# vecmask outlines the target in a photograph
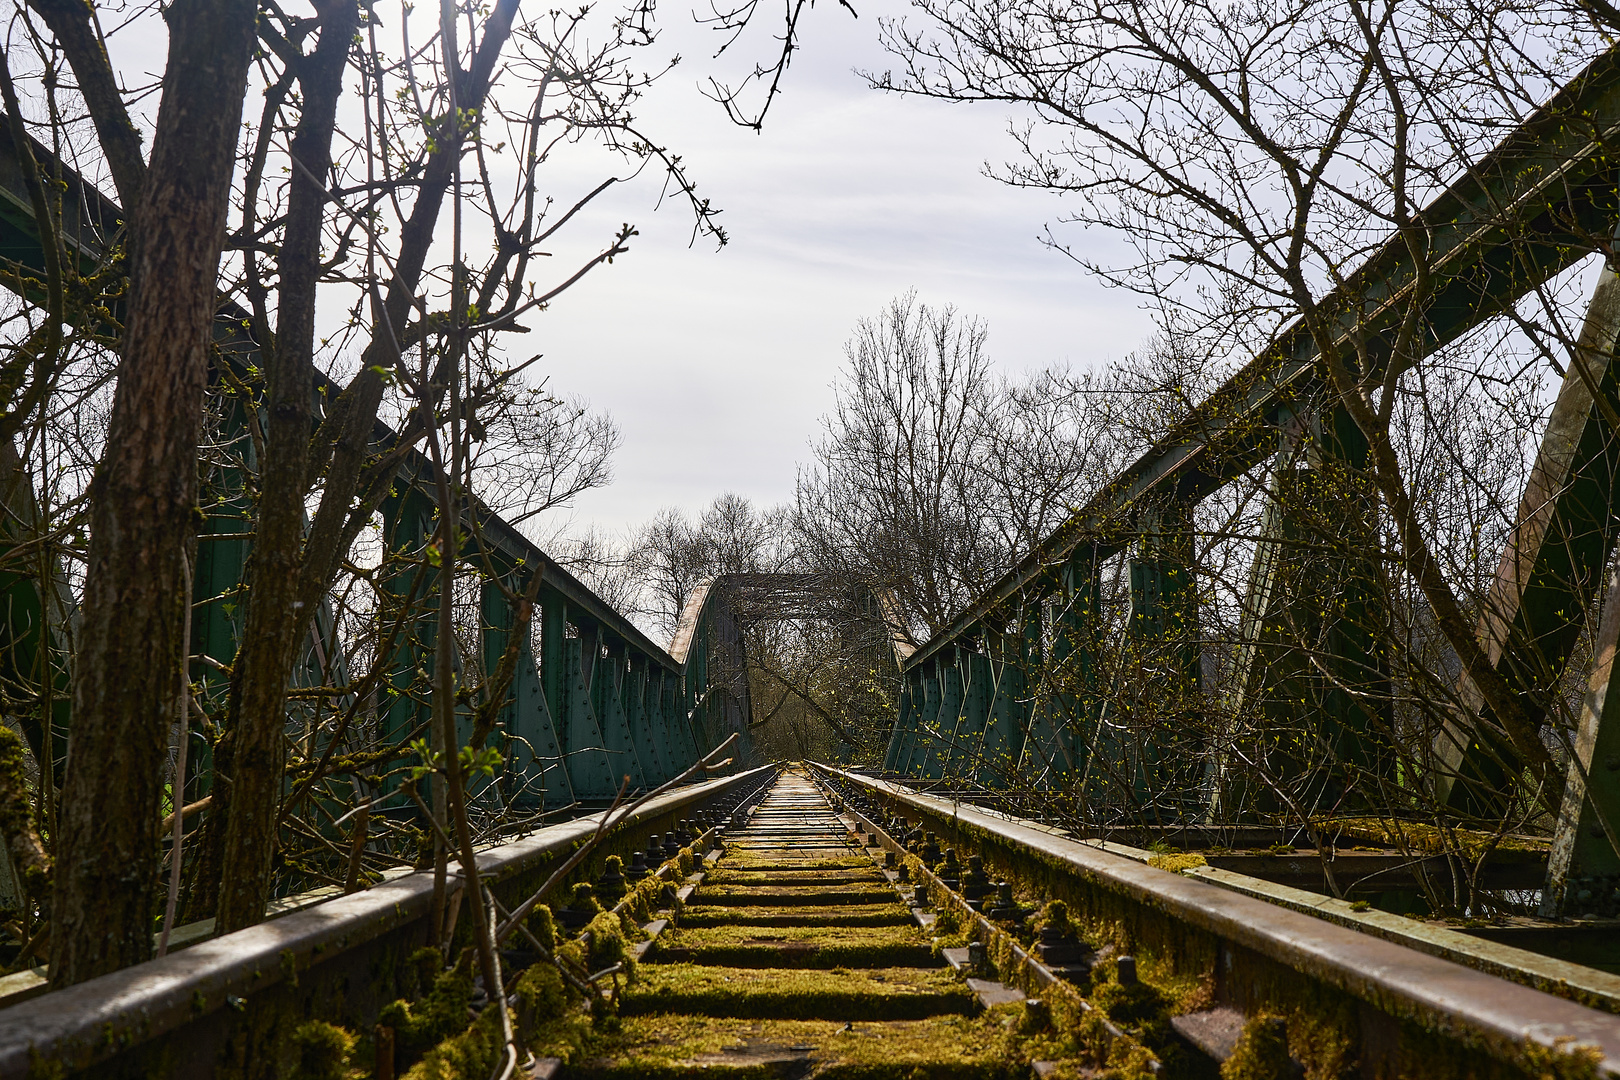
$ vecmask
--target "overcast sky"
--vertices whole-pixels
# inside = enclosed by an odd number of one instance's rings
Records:
[[[768,505],[790,498],[843,361],[842,346],[859,318],[873,316],[892,297],[915,287],[920,299],[988,319],[993,359],[1011,371],[1064,363],[1086,367],[1131,352],[1149,331],[1135,298],[1099,288],[1071,260],[1042,246],[1038,237],[1062,212],[1061,199],[1010,189],[982,175],[982,164],[1009,154],[1006,111],[912,100],[868,89],[852,70],[889,66],[875,39],[881,9],[858,1],[859,19],[827,0],[809,15],[805,41],[761,135],[736,127],[695,90],[703,42],[677,24],[667,37],[694,56],[653,91],[642,111],[649,131],[684,156],[702,191],[720,207],[732,241],[720,252],[705,240],[689,248],[690,219],[678,205],[654,211],[656,187],[627,188],[596,213],[603,222],[633,221],[642,230],[630,253],[565,296],[538,322],[525,344],[543,352],[556,390],[582,394],[614,415],[624,434],[613,485],[580,498],[575,525],[594,522],[613,531],[641,521],[666,504],[696,510],[727,489]]]
[[[648,57],[682,53],[683,63],[651,89],[638,112],[646,134],[682,157],[700,191],[719,207],[731,242],[721,251],[708,239],[691,246],[691,214],[676,202],[660,203],[656,176],[612,189],[551,244],[560,277],[591,256],[623,221],[639,227],[630,252],[563,295],[508,347],[522,359],[539,352],[553,391],[584,397],[616,419],[623,436],[612,486],[586,494],[564,518],[534,525],[539,534],[597,527],[616,533],[673,504],[694,513],[728,489],[768,506],[792,498],[796,472],[809,458],[855,323],[912,288],[922,301],[988,320],[990,354],[1008,372],[1064,364],[1089,366],[1122,356],[1140,345],[1150,328],[1134,297],[1102,289],[1037,238],[1064,210],[1051,194],[1013,190],[982,175],[983,166],[1013,153],[1006,110],[913,100],[868,89],[852,69],[884,70],[891,62],[876,42],[879,18],[906,13],[905,0],[855,0],[859,19],[831,0],[806,14],[801,49],[760,134],[738,127],[697,90],[699,77],[725,71],[710,60],[714,35],[691,22],[691,7],[665,0],[662,36]],[[111,54],[130,86],[156,79],[166,50],[162,23],[148,14],[112,35]],[[606,176],[604,160],[576,150],[548,173],[555,197],[568,202]],[[762,8],[754,35],[737,46],[729,68],[767,58],[781,11]],[[411,21],[418,42],[431,33],[436,4],[420,4]],[[399,6],[381,1],[374,6],[389,39],[400,31]],[[1069,232],[1063,240],[1090,253],[1111,240]],[[157,99],[151,94],[136,106],[148,124]],[[322,318],[342,320],[342,307],[329,304]],[[512,102],[528,101],[514,84]],[[249,120],[259,100],[249,94]]]

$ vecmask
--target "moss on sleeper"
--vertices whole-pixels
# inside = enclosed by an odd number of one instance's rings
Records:
[[[683,928],[671,929],[657,939],[649,958],[661,962],[687,962],[720,966],[801,968],[928,966],[936,962],[928,940],[913,927],[848,928],[813,926],[773,928],[729,926],[705,929]]]
[[[1003,1008],[978,1017],[948,1016],[916,1021],[858,1022],[846,1028],[820,1021],[719,1019],[685,1016],[626,1017],[618,1034],[596,1037],[589,1049],[590,1058],[570,1065],[570,1075],[600,1080],[683,1078],[719,1069],[729,1078],[783,1076],[783,1067],[745,1062],[802,1057],[813,1063],[809,1072],[820,1080],[907,1080],[921,1076],[943,1080],[1021,1080],[1028,1075],[1030,1058],[1022,1051],[1022,1039]]]
[[[874,869],[864,873],[855,871],[841,872],[814,871],[808,872],[782,871],[767,872],[735,871],[727,869],[723,864],[710,873],[705,880],[705,889],[711,884],[727,886],[755,886],[778,887],[806,885],[834,886],[864,884],[887,884],[887,879]]]
[[[1292,1072],[1292,1061],[1288,1050],[1287,1023],[1283,1018],[1267,1013],[1259,1013],[1247,1020],[1230,1057],[1221,1066],[1220,1073],[1222,1080],[1283,1080]]]
[[[719,885],[711,887],[706,880],[697,894],[697,901],[707,905],[734,906],[763,906],[770,905],[793,906],[815,905],[821,900],[820,906],[895,903],[896,891],[885,882],[824,886],[817,884],[760,887]]]
[[[294,1080],[345,1080],[349,1075],[349,1063],[357,1042],[356,1037],[344,1028],[319,1020],[312,1020],[296,1027],[291,1038],[294,1054]]]
[[[403,1080],[478,1080],[492,1075],[503,1055],[504,1047],[500,1017],[495,1008],[485,1008],[473,1023],[458,1034],[442,1041],[428,1050],[421,1060],[404,1073]]]
[[[690,906],[678,917],[679,926],[710,927],[742,925],[782,927],[793,926],[828,926],[859,927],[901,926],[911,923],[910,910],[899,902],[887,904],[859,905],[838,905],[827,907],[806,906],[785,910],[772,907],[708,907],[697,905]]]
[[[1115,891],[1054,855],[1011,848],[981,827],[926,813],[923,821],[938,833],[941,844],[977,847],[990,874],[1016,882],[1020,891],[1067,901],[1071,921],[1093,948],[1107,946],[1136,957],[1140,978],[1160,989],[1169,1001],[1169,1016],[1208,1006],[1220,941],[1216,936]],[[1285,1017],[1292,1056],[1304,1065],[1308,1080],[1324,1080],[1350,1074],[1359,1060],[1361,1001],[1309,975],[1240,949],[1235,960],[1243,970],[1244,1008]],[[1400,1032],[1392,1076],[1445,1080],[1534,1077],[1538,1080],[1582,1080],[1595,1074],[1590,1050],[1575,1045],[1549,1049],[1527,1042],[1505,1061],[1502,1049],[1471,1045],[1466,1036],[1436,1031],[1429,1016],[1403,1012],[1394,1002],[1374,1003],[1392,1017]],[[1384,843],[1397,824],[1413,848],[1426,839],[1441,848],[1439,830],[1429,834],[1412,823],[1350,820],[1330,823],[1352,839],[1357,826],[1392,830],[1364,835]],[[1535,850],[1533,841],[1515,840],[1502,846]],[[1542,987],[1572,998],[1569,988]],[[1475,838],[1454,833],[1465,844]]]
[[[396,1049],[406,1060],[414,1060],[435,1044],[463,1030],[468,1023],[467,1006],[473,985],[471,950],[464,950],[455,966],[434,978],[429,992],[417,1003],[401,999],[385,1005],[379,1012],[379,1023],[394,1029]],[[431,953],[436,964],[438,959],[437,951],[429,949],[413,954],[412,961],[420,964],[423,952]]]
[[[901,968],[854,970],[840,968],[821,970],[647,965],[637,986],[625,992],[620,1002],[620,1014],[681,1013],[740,1018],[815,1019],[845,1021],[880,1019],[917,1019],[945,1013],[969,1013],[977,1007],[977,997],[948,970]]]
[[[771,872],[813,870],[819,871],[836,870],[868,869],[873,865],[869,857],[843,856],[828,858],[807,857],[801,860],[783,860],[779,854],[757,855],[743,849],[728,848],[721,860],[721,867],[730,870],[745,870],[751,872]]]

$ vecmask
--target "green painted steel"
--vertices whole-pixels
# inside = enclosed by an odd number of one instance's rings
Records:
[[[930,779],[939,779],[945,776],[955,740],[955,729],[960,719],[962,692],[960,668],[956,665],[960,647],[938,657],[935,673],[937,692],[934,701],[934,710],[929,719],[924,747],[924,770],[919,774]]]
[[[903,773],[913,740],[918,714],[918,702],[922,692],[920,671],[910,673],[903,681],[898,697],[895,729],[886,750],[883,767],[887,773]]]
[[[1043,788],[1065,787],[1085,774],[1100,717],[1101,699],[1098,683],[1097,655],[1101,613],[1101,562],[1094,547],[1079,548],[1066,561],[1050,604],[1039,594],[1026,606],[1023,620],[1025,653],[1035,662],[1041,658],[1044,638],[1051,636],[1045,652],[1051,662],[1039,671],[1043,687],[1033,712],[1024,754],[1024,772]]]
[[[428,561],[428,545],[435,527],[436,507],[414,486],[400,484],[383,504],[383,537],[393,568],[383,585],[379,616],[381,633],[393,636],[394,644],[389,657],[386,702],[380,709],[381,733],[385,740],[402,745],[416,738],[430,738],[430,700],[433,664],[432,653],[437,634],[437,569]]]
[[[1231,713],[1241,727],[1235,734],[1243,755],[1293,787],[1293,808],[1347,810],[1388,805],[1395,763],[1375,747],[1391,745],[1394,729],[1392,692],[1386,660],[1377,644],[1377,628],[1384,624],[1378,535],[1371,508],[1378,503],[1365,471],[1369,463],[1367,442],[1343,409],[1333,409],[1325,422],[1314,409],[1299,417],[1272,470],[1271,489],[1244,606],[1241,645],[1234,668]],[[1255,812],[1283,812],[1272,786],[1248,791],[1227,780],[1218,757],[1210,763],[1211,819],[1236,822]]]
[[[988,642],[989,655],[975,660],[987,685],[989,699],[984,733],[979,748],[978,782],[984,787],[1010,787],[1016,782],[1024,735],[1028,728],[1029,701],[1025,686],[1025,667],[1021,657],[1008,654],[1009,649],[1016,648],[1016,638],[1011,642],[997,635]]]
[[[71,689],[67,634],[71,609],[62,562],[42,540],[40,509],[28,476],[12,446],[0,444],[0,505],[4,510],[4,521],[0,521],[0,695],[7,715],[16,718],[35,761],[44,764],[58,780],[65,763],[71,716]]]
[[[615,776],[628,776],[633,790],[649,789],[647,774],[643,767],[636,739],[632,738],[629,713],[625,692],[627,665],[623,644],[609,638],[605,643],[597,662],[593,687],[593,707]]]
[[[988,716],[989,697],[986,672],[981,669],[982,656],[966,645],[957,651],[956,663],[953,668],[955,684],[960,688],[955,717],[950,726],[949,751],[945,775],[964,778],[974,776],[980,764],[978,753]],[[973,647],[983,647],[976,640]]]
[[[598,642],[593,628],[580,627],[579,636],[566,639],[563,644],[563,666],[564,710],[562,716],[562,742],[572,788],[577,798],[586,803],[610,802],[621,788],[622,776],[616,772],[594,711],[592,685],[598,674]]]
[[[499,708],[496,735],[505,762],[501,778],[504,796],[520,809],[566,806],[575,800],[532,647],[532,634],[524,634],[517,643],[518,653],[512,681]],[[484,624],[482,645],[485,676],[491,678],[510,643],[518,612],[507,594],[522,595],[526,580],[514,573],[501,582],[487,579],[481,586],[481,606]]]
[[[611,798],[618,790],[592,707],[597,658],[569,633],[621,642],[632,658],[610,694],[617,752],[647,784],[686,769],[724,737],[723,724],[688,723],[688,712],[711,696],[707,685],[708,621],[696,669],[674,658],[501,519],[475,504],[465,512],[471,563],[481,571],[539,573],[539,657],[526,648],[493,737],[513,750],[513,764],[499,780],[507,789],[549,806]],[[235,659],[251,541],[252,511],[241,469],[255,468],[246,402],[216,379],[209,401],[220,418],[214,442],[222,449],[202,480],[203,525],[193,574],[193,650],[213,663],[198,661],[192,672],[206,694],[224,694],[226,669]],[[411,609],[390,655],[380,719],[386,737],[400,740],[426,728],[429,660],[436,635],[436,570],[422,559],[436,514],[432,464],[419,454],[409,455],[383,511],[385,543],[409,558],[383,586],[379,631],[385,634],[411,597]],[[33,155],[66,186],[64,236],[84,273],[100,267],[124,214],[35,141]],[[43,247],[8,126],[0,123],[0,255],[36,278],[43,274]],[[40,663],[26,653],[39,625],[39,575],[20,571],[14,581],[4,577],[5,538],[0,536],[0,602],[8,606],[10,621],[0,617],[0,632],[19,644],[9,651],[13,670],[0,675],[19,683]],[[236,376],[228,382],[257,395],[258,345],[249,335],[250,313],[228,305],[214,324],[217,353]],[[348,681],[332,612],[323,606],[294,677],[294,685],[341,685]],[[511,613],[484,591],[483,662],[486,672],[502,647]],[[59,736],[68,722],[65,664],[57,659],[49,707]],[[336,389],[320,376],[312,387],[318,422]],[[206,756],[195,758],[191,792],[206,790],[209,775]],[[316,713],[294,702],[288,719],[295,732]],[[396,436],[380,424],[374,437],[386,447]],[[470,711],[464,706],[458,726],[464,738],[470,730]],[[729,706],[746,708],[746,694]]]
[[[626,710],[632,732],[637,733],[636,744],[642,748],[641,758],[645,777],[648,783],[654,786],[661,784],[678,774],[680,770],[671,768],[667,731],[657,722],[654,709],[652,681],[649,676],[647,659],[639,652],[631,651],[627,659],[627,667],[624,677]]]
[[[1619,200],[1604,142],[1620,135],[1620,51],[1610,50],[1422,212],[1421,220],[1430,226],[1435,290],[1424,343],[1429,350],[1446,344],[1498,314],[1519,297],[1585,258],[1612,229]],[[1079,546],[1096,544],[1106,556],[1130,544],[1138,511],[1147,503],[1192,505],[1266,460],[1277,448],[1282,420],[1323,389],[1314,346],[1304,322],[1296,322],[1035,550],[911,657],[910,664],[920,664],[989,616],[993,622],[1023,594],[1051,591],[1054,568]],[[1383,330],[1404,318],[1406,296],[1414,287],[1405,240],[1393,236],[1322,306],[1345,312],[1347,344],[1353,329],[1375,350],[1384,346]],[[1511,222],[1499,219],[1502,207],[1511,207]]]
[[[1392,723],[1387,667],[1366,629],[1380,619],[1376,529],[1352,513],[1327,521],[1317,510],[1334,501],[1367,453],[1358,433],[1334,407],[1326,432],[1317,417],[1333,396],[1317,361],[1315,341],[1302,320],[1296,322],[907,661],[901,706],[885,762],[895,773],[936,778],[942,769],[929,729],[984,741],[991,735],[956,731],[947,679],[958,655],[995,629],[1024,636],[1033,674],[1019,782],[1067,786],[1079,775],[1086,793],[1174,821],[1202,811],[1203,788],[1219,808],[1247,811],[1246,795],[1226,790],[1218,770],[1203,776],[1208,748],[1142,737],[1172,727],[1176,710],[1195,708],[1202,670],[1190,552],[1164,554],[1164,515],[1186,517],[1201,500],[1293,445],[1273,469],[1272,498],[1256,560],[1233,703],[1250,728],[1236,734],[1286,770],[1304,769],[1301,787],[1310,805],[1354,805],[1353,781],[1412,782],[1369,748]],[[1620,51],[1610,50],[1423,211],[1433,287],[1419,349],[1400,359],[1409,364],[1507,310],[1516,300],[1605,246],[1620,210],[1615,174],[1605,149],[1620,133]],[[1494,602],[1503,626],[1481,628],[1501,671],[1524,688],[1550,686],[1562,672],[1601,568],[1613,549],[1620,441],[1599,419],[1616,398],[1610,333],[1596,390],[1550,433],[1565,444],[1557,476],[1544,486],[1531,543],[1518,539],[1503,563],[1512,594]],[[1342,343],[1364,346],[1375,374],[1392,363],[1387,347],[1420,285],[1404,238],[1393,236],[1322,305],[1339,320]],[[1077,602],[1074,566],[1098,567],[1123,552],[1130,606],[1122,633],[1114,633],[1089,588]],[[1452,733],[1466,789],[1492,798],[1507,779],[1486,767],[1493,754],[1464,753],[1491,737],[1488,719]],[[1152,696],[1121,701],[1118,684],[1106,712],[1092,712],[1102,660],[1113,670],[1156,675]],[[1174,805],[1148,805],[1151,792],[1189,792]],[[1159,722],[1135,722],[1145,709]]]

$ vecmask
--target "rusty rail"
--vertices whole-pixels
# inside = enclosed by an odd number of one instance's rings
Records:
[[[1084,917],[1114,921],[1150,950],[1156,942],[1180,952],[1180,974],[1198,974],[1211,980],[1215,1005],[1248,1015],[1272,1011],[1286,1014],[1307,999],[1326,1012],[1329,1002],[1353,1006],[1338,1011],[1342,1032],[1357,1047],[1362,1076],[1402,1075],[1400,1064],[1447,1045],[1522,1068],[1575,1047],[1592,1048],[1599,1075],[1620,1076],[1620,1017],[1194,878],[1160,870],[1041,825],[844,770],[818,764],[820,774],[891,810],[923,818],[928,827],[973,849],[1010,876],[1039,877]]]
[[[95,1077],[281,1076],[290,1030],[309,1017],[374,1017],[379,1007],[399,996],[409,954],[426,943],[433,892],[433,873],[420,871],[359,892],[334,898],[248,929],[203,942],[170,955],[0,1009],[0,1080],[38,1075],[65,1076],[93,1069]],[[647,835],[672,829],[676,819],[707,808],[745,803],[777,774],[774,765],[683,788],[656,798],[614,828],[604,842],[601,854],[626,853]],[[520,840],[487,849],[479,855],[480,871],[504,903],[524,893],[598,828],[599,813],[545,828]]]

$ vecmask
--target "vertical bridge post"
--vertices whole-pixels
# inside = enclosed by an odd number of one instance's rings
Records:
[[[1241,640],[1234,673],[1229,747],[1218,747],[1210,817],[1230,822],[1252,815],[1388,804],[1394,777],[1390,753],[1393,719],[1387,663],[1377,643],[1387,617],[1379,602],[1382,577],[1374,512],[1377,497],[1367,478],[1368,444],[1344,409],[1311,407],[1284,413],[1282,443],[1271,470],[1270,489],[1242,613]],[[1286,784],[1287,799],[1277,793]]]

